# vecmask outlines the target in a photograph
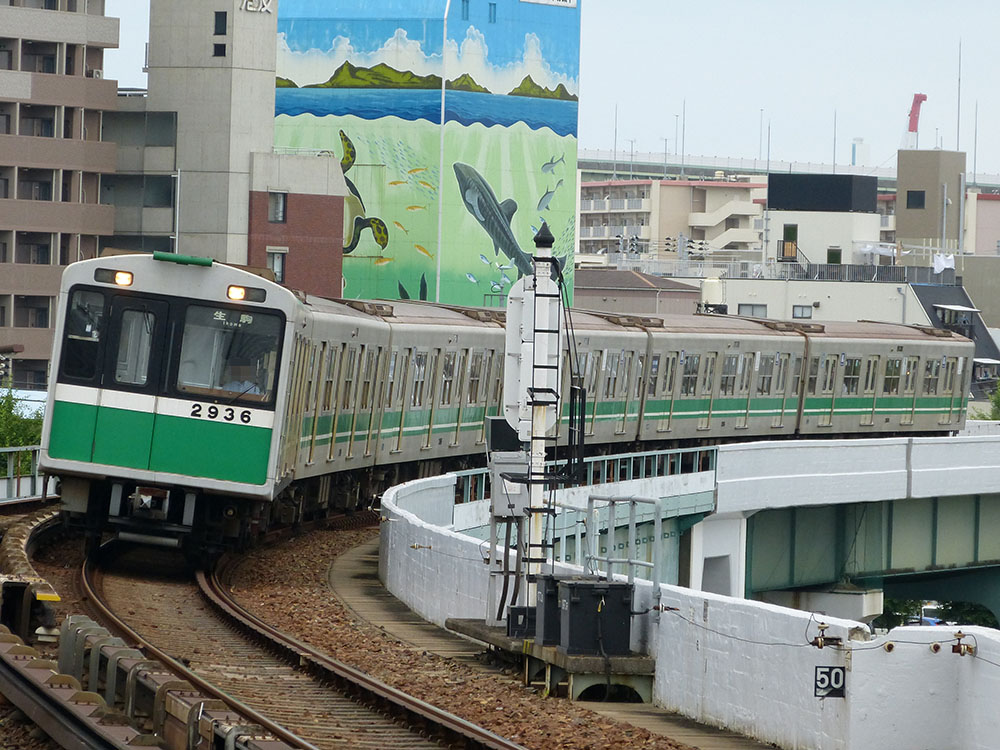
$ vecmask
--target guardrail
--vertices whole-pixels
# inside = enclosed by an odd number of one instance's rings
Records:
[[[40,445],[0,448],[0,502],[10,500],[29,498],[40,495],[43,485],[43,476],[39,473],[38,464]]]

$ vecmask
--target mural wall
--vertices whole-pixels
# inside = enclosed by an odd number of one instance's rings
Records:
[[[350,298],[425,299],[464,305],[502,305],[513,281],[531,271],[532,237],[545,220],[556,239],[553,254],[566,259],[564,272],[571,281],[576,205],[577,111],[580,13],[577,0],[452,0],[445,20],[446,0],[339,0],[283,0],[279,6],[275,146],[340,159],[351,195],[346,199],[344,223],[344,296]]]

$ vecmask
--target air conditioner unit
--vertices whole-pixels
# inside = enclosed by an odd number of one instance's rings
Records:
[[[95,69],[92,72],[92,77],[96,79],[102,79],[103,77],[103,70]]]

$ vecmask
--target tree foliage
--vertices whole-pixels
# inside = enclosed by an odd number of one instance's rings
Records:
[[[0,448],[37,445],[40,443],[42,423],[42,417],[38,412],[30,413],[17,402],[12,389],[0,390]],[[25,453],[20,456],[19,472],[23,474],[30,472],[30,455]],[[0,475],[7,476],[8,454],[0,454]]]
[[[987,413],[976,408],[970,408],[969,415],[971,419],[982,420],[991,420],[996,421],[1000,420],[1000,387],[991,394],[989,399],[990,409]]]

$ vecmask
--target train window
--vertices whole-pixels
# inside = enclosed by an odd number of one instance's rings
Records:
[[[328,412],[333,409],[334,401],[334,385],[336,376],[337,354],[337,347],[331,346],[327,354],[325,366],[325,378],[322,405],[322,410]]]
[[[681,381],[681,396],[691,396],[695,395],[700,361],[700,355],[696,354],[688,354],[684,362],[684,366]]]
[[[655,396],[656,392],[660,361],[660,354],[654,354],[651,358],[650,365],[649,378],[647,386],[647,395],[651,397]]]
[[[484,367],[484,375],[493,372],[492,402],[499,405],[502,393],[503,377],[503,366],[497,362],[498,366],[494,367],[494,362],[497,358],[494,350],[490,350],[487,354],[486,363]]]
[[[589,393],[593,393],[596,399],[597,393],[597,386],[601,370],[602,356],[603,352],[597,351],[591,353],[587,365],[589,369],[586,381],[586,386]]]
[[[317,345],[311,345],[309,352],[309,361],[307,373],[306,400],[307,410],[311,408],[310,405],[314,403],[314,388],[317,375],[316,371]]]
[[[347,349],[342,362],[342,369],[343,373],[342,380],[341,405],[341,409],[348,409],[352,406],[353,400],[353,388],[356,378],[357,356],[357,351],[355,347],[351,347]]]
[[[954,387],[956,368],[956,358],[947,358],[945,365],[945,371],[943,387],[943,393],[951,395],[954,391]]]
[[[77,290],[73,293],[66,320],[66,334],[62,352],[61,370],[67,376],[72,378],[91,379],[97,374],[99,346],[103,332],[105,317],[104,312],[105,298],[101,292]]]
[[[798,395],[799,393],[801,382],[803,358],[800,356],[796,355],[792,364],[792,393]]]
[[[384,405],[390,407],[394,404],[396,373],[398,355],[398,351],[392,351],[390,354],[386,378],[385,398]]]
[[[674,389],[674,383],[677,366],[678,356],[678,352],[671,352],[667,354],[664,368],[663,385],[663,394],[668,395],[672,393]]]
[[[768,395],[771,393],[774,371],[775,355],[760,355],[759,376],[757,386],[758,395]]]
[[[116,355],[114,381],[119,384],[143,386],[147,383],[153,329],[155,324],[154,314],[144,310],[127,309],[122,312],[118,351]]]
[[[442,366],[442,383],[440,405],[447,406],[451,404],[455,370],[456,352],[450,351],[445,353]]]
[[[836,379],[837,373],[838,355],[830,354],[824,358],[823,368],[822,393],[832,393]]]
[[[617,392],[617,383],[619,371],[619,364],[623,354],[615,352],[608,355],[605,381],[605,385],[603,397],[607,399],[613,398]]]
[[[705,358],[705,364],[702,378],[701,391],[702,395],[711,395],[714,382],[714,372],[717,355],[716,353],[708,353]]]
[[[788,376],[789,354],[776,354],[777,363],[776,376],[774,386],[774,393],[777,395],[784,395],[786,391],[787,376]]]
[[[941,362],[938,358],[926,361],[925,368],[923,390],[924,395],[933,395],[937,393],[940,376]]]
[[[738,384],[738,394],[748,394],[750,390],[753,372],[754,359],[756,355],[755,353],[748,353],[746,354],[741,354],[737,365],[739,377]]]
[[[483,352],[474,352],[470,360],[468,382],[469,382],[467,400],[468,404],[476,404],[479,400],[479,396],[480,384],[482,376],[483,356]]]
[[[872,394],[876,391],[876,386],[879,361],[879,355],[868,357],[866,368],[864,391],[867,394]]]
[[[375,352],[367,347],[364,357],[364,366],[361,375],[361,391],[359,399],[361,409],[369,409],[372,404],[372,400],[373,390],[372,386],[375,369]]]
[[[901,370],[902,370],[902,358],[887,358],[885,374],[883,384],[883,394],[892,395],[898,395],[899,391]]]
[[[817,387],[819,368],[820,356],[815,356],[810,359],[809,371],[807,385],[807,392],[813,394],[818,393]]]
[[[189,305],[186,312],[177,382],[177,388],[180,392],[223,398],[262,402],[270,400],[274,389],[283,320],[279,315],[195,305]]]
[[[842,393],[845,395],[854,395],[858,393],[859,389],[861,369],[861,357],[849,357],[845,359],[844,368],[844,375],[842,385]]]
[[[722,369],[719,392],[720,396],[727,395],[732,396],[735,392],[735,388],[739,359],[739,355],[730,354],[725,356]]]
[[[637,399],[641,398],[643,389],[642,387],[643,377],[645,370],[645,354],[639,354],[637,358],[637,373],[635,379],[635,383],[633,391],[633,397]]]
[[[919,357],[907,357],[905,363],[904,388],[904,393],[911,394],[915,392],[916,383],[919,361]]]
[[[414,355],[413,369],[414,375],[413,387],[411,394],[411,406],[417,407],[422,406],[424,395],[424,388],[426,376],[427,352],[419,352]]]

